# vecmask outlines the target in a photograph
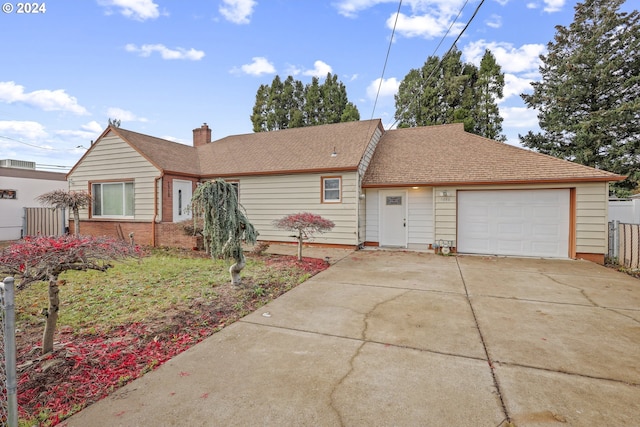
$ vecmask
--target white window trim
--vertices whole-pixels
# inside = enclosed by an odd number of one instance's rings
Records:
[[[136,215],[96,215],[94,207],[95,199],[92,202],[92,209],[91,216],[92,218],[107,219],[134,219]],[[102,185],[116,184],[120,184],[124,187],[125,184],[134,184],[134,181],[107,181],[103,182],[92,182],[91,187],[92,197],[95,197],[94,192],[94,185],[101,185],[101,195],[103,194]],[[123,190],[123,206],[125,206],[126,200],[126,194]],[[134,193],[134,204],[133,209],[135,214],[135,185],[133,189]]]
[[[322,187],[321,192],[322,190],[321,199],[322,203],[342,203],[342,176],[323,176],[321,179]],[[326,190],[325,184],[327,180],[338,180],[338,199],[326,199]],[[329,189],[332,190],[334,189]]]

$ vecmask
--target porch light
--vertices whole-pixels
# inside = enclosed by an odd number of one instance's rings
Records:
[[[337,154],[335,146],[334,149],[332,153],[331,152],[331,157],[337,157]]]

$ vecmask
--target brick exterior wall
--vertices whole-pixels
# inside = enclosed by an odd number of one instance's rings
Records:
[[[135,243],[144,246],[151,246],[153,242],[152,235],[152,222],[103,221],[92,220],[90,221],[81,221],[80,226],[81,235],[106,236],[114,238],[124,238],[127,242],[129,239],[129,233],[134,232],[133,238]],[[176,247],[178,248],[203,250],[202,238],[198,236],[192,236],[186,235],[181,225],[172,223],[156,223],[156,239],[155,243],[157,247]],[[74,230],[74,222],[72,218],[70,221],[70,229]]]
[[[202,250],[204,249],[201,236],[186,235],[184,229],[180,224],[170,223],[161,223],[156,225],[156,246],[169,247],[176,247],[180,248]]]

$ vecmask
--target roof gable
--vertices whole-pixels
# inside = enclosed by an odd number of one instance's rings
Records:
[[[363,186],[439,185],[456,184],[486,184],[536,182],[603,181],[617,181],[625,178],[618,175],[578,164],[478,136],[464,131],[463,124],[433,126],[388,130],[382,137],[363,180]]]
[[[113,132],[119,136],[159,169],[168,172],[175,172],[193,175],[199,175],[200,171],[197,155],[197,151],[194,147],[139,133],[119,128],[111,128]]]

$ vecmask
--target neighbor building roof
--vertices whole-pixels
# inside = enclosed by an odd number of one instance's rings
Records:
[[[463,124],[433,126],[397,129],[386,131],[379,142],[363,181],[363,187],[390,186],[488,184],[505,183],[533,183],[592,181],[619,181],[626,177],[560,159],[475,135],[464,131]]]

